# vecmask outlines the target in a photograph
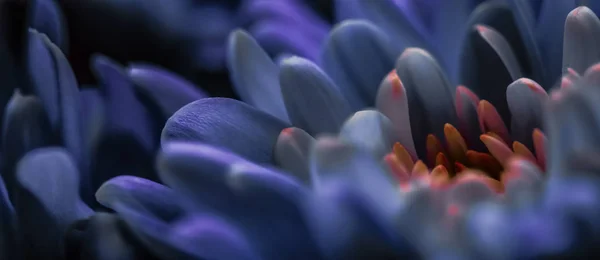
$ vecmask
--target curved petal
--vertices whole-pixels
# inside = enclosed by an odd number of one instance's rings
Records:
[[[377,27],[368,21],[358,20],[351,20],[342,22],[331,31],[327,40],[322,54],[321,61],[323,69],[332,79],[349,102],[354,110],[359,110],[367,106],[372,106],[375,100],[379,83],[394,65],[394,55],[390,48],[391,43],[387,35]]]
[[[56,141],[40,100],[33,96],[22,96],[18,90],[16,90],[5,111],[3,126],[2,141],[2,159],[4,172],[2,173],[7,183],[10,194],[14,195],[16,184],[14,172],[17,162],[28,152],[34,149],[54,144]]]
[[[325,35],[319,36],[318,40],[311,37],[311,32],[304,32],[303,24],[299,24],[295,21],[288,21],[284,19],[280,20],[276,19],[266,19],[254,24],[249,30],[249,31],[259,44],[263,48],[271,53],[279,54],[280,53],[291,53],[295,55],[301,56],[311,60],[316,60],[318,57],[318,50]]]
[[[262,163],[273,163],[273,148],[281,130],[290,126],[276,118],[251,107],[241,102],[232,99],[220,98],[206,98],[186,105],[174,114],[166,123],[161,136],[161,142],[163,146],[170,141],[190,141],[201,142],[227,149],[255,162]]]
[[[458,129],[463,138],[465,138],[466,143],[472,150],[481,151],[485,149],[479,139],[479,137],[482,133],[479,119],[478,108],[480,100],[471,90],[463,86],[458,86],[456,90],[455,98],[456,114],[457,112]]]
[[[277,140],[274,153],[275,153],[275,160],[279,167],[287,171],[304,183],[307,184],[311,184],[311,175],[310,177],[308,158],[310,150],[315,141],[315,139],[303,130],[298,128],[293,127],[282,130]]]
[[[74,162],[65,150],[61,148],[41,148],[28,153],[19,163],[17,167],[17,178],[22,190],[18,191],[15,205],[21,222],[20,228],[23,235],[30,245],[30,250],[27,250],[28,257],[39,258],[60,258],[62,254],[63,243],[62,236],[69,226],[76,221],[89,217],[92,213],[91,209],[83,203],[79,195],[79,175]]]
[[[65,25],[63,16],[58,5],[52,0],[34,0],[32,6],[33,4],[31,27],[35,28],[36,30],[45,34],[55,44],[60,47],[61,51],[66,51],[68,49],[67,28]]]
[[[334,12],[335,22],[341,22],[345,20],[354,19],[360,19],[364,17],[361,10],[361,6],[359,4],[359,0],[334,0],[334,8],[335,8]]]
[[[128,69],[127,73],[130,78],[135,84],[135,86],[152,99],[161,109],[164,117],[168,118],[183,106],[196,100],[209,96],[192,83],[177,75],[164,69],[152,65],[140,64],[133,64]]]
[[[447,122],[455,126],[456,117],[454,103],[453,99],[454,89],[450,84],[446,76],[436,61],[430,54],[423,50],[414,48],[408,48],[398,59],[396,63],[396,72],[406,90],[409,107],[410,124],[415,143],[417,153],[421,158],[425,158],[426,136],[431,133],[435,134],[439,138],[444,137],[443,130],[444,126]]]
[[[586,7],[578,7],[569,13],[565,21],[564,34],[563,57],[562,68],[564,73],[569,68],[573,68],[576,72],[583,73],[588,68],[600,60],[600,48],[597,47],[600,45],[600,21],[593,11]]]
[[[270,259],[281,257],[286,258],[293,256],[299,256],[304,259],[312,259],[318,255],[300,213],[300,204],[307,191],[292,179],[284,175],[251,163],[242,158],[212,147],[204,145],[174,142],[166,145],[163,149],[158,163],[162,178],[167,184],[190,197],[201,206],[206,205],[210,208],[222,214],[239,227],[263,256]]]
[[[415,147],[411,130],[409,114],[409,103],[405,88],[402,83],[395,70],[391,71],[381,83],[378,92],[376,102],[376,108],[390,120],[396,133],[398,140],[409,152],[413,158],[417,158]]]
[[[0,177],[0,230],[3,230],[0,233],[0,258],[5,259],[18,259],[20,252],[18,242],[17,221],[17,217],[12,203],[9,198],[7,190],[4,182],[1,175]]]
[[[345,119],[350,115],[351,111],[348,102],[343,98],[341,93],[336,87],[329,77],[315,64],[305,59],[297,57],[293,57],[284,61],[281,66],[280,79],[281,90],[286,108],[291,121],[294,126],[301,128],[305,130],[312,135],[323,133],[334,133],[338,132]]]
[[[534,129],[538,128],[542,128],[543,109],[548,99],[548,96],[544,89],[535,82],[529,79],[522,78],[509,85],[506,92],[507,103],[512,116],[511,125],[511,138],[524,144],[531,149],[533,148],[532,134]]]
[[[383,158],[385,154],[389,153],[392,149],[392,147],[397,138],[391,122],[387,117],[375,110],[363,110],[356,113],[347,120],[342,127],[339,134],[339,138],[354,144],[371,152],[377,158]]]
[[[96,146],[100,140],[105,118],[106,117],[105,112],[104,101],[97,89],[82,89],[79,93],[80,99],[80,103],[82,106],[81,116],[82,116],[81,120],[83,122],[83,134],[85,143],[89,154],[92,154],[92,151]]]
[[[237,30],[230,34],[228,42],[228,57],[227,61],[231,79],[238,95],[246,102],[260,110],[272,115],[287,123],[288,117],[279,86],[279,68],[264,51],[252,37],[242,30]]]

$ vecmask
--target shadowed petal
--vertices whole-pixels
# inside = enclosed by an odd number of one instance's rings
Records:
[[[532,162],[528,160],[519,158],[518,157],[510,160],[506,167],[507,169],[501,178],[501,180],[505,187],[505,193],[508,199],[515,203],[530,203],[535,197],[540,190],[543,178],[541,170]]]
[[[279,86],[279,69],[276,65],[252,37],[242,30],[237,30],[230,34],[228,42],[228,57],[227,61],[231,79],[238,95],[247,103],[286,122],[288,121],[288,117]]]
[[[298,57],[293,57],[284,61],[281,66],[280,80],[281,90],[290,119],[293,125],[306,130],[309,134],[314,135],[322,133],[334,133],[338,132],[345,119],[350,115],[351,111],[348,103],[344,98],[339,90],[328,76],[315,64],[305,59]]]
[[[415,21],[411,21],[408,14],[397,5],[394,0],[380,0],[378,1],[364,0],[359,1],[359,5],[364,16],[367,20],[371,21],[376,25],[383,29],[398,47],[398,54],[408,47],[415,47],[427,49],[430,49],[426,41],[424,28],[420,27]]]
[[[372,106],[375,99],[380,81],[389,71],[393,67],[395,54],[390,50],[390,41],[387,35],[377,27],[368,21],[358,20],[343,21],[332,30],[326,42],[321,59],[323,69],[332,79],[349,102],[354,110],[358,110],[368,106]]]
[[[392,147],[397,138],[390,120],[382,114],[376,110],[366,110],[357,112],[344,123],[339,134],[339,138],[354,144],[369,151],[377,158],[381,158],[392,149]]]
[[[361,7],[359,3],[360,0],[334,0],[334,5],[335,9],[334,12],[335,22],[341,22],[345,20],[356,19],[360,19],[364,17],[361,10]]]
[[[308,158],[310,150],[315,141],[315,139],[307,133],[301,129],[293,127],[287,128],[281,131],[276,144],[274,153],[276,162],[278,166],[285,170],[306,184],[311,184],[311,177],[309,171]]]
[[[376,108],[390,120],[393,125],[398,140],[411,154],[412,158],[417,158],[417,156],[411,131],[409,115],[409,103],[406,91],[395,70],[392,70],[381,83],[378,92],[376,102]]]
[[[173,142],[164,146],[158,163],[162,178],[167,184],[190,197],[200,206],[205,205],[232,220],[252,242],[266,259],[286,258],[290,256],[299,256],[303,259],[313,259],[317,254],[301,217],[299,204],[307,191],[295,181],[284,175],[249,162],[240,157],[206,145]]]
[[[563,57],[562,68],[565,73],[567,68],[573,68],[576,72],[583,73],[589,67],[600,60],[600,48],[597,47],[600,45],[600,21],[593,11],[586,7],[578,7],[569,13],[565,21],[564,34]]]
[[[143,64],[133,64],[128,69],[128,75],[140,90],[158,104],[166,118],[170,117],[175,112],[185,105],[199,99],[209,96],[190,82],[179,76],[173,73],[155,66]]]
[[[16,215],[12,204],[9,198],[7,190],[4,182],[1,175],[0,178],[0,230],[3,230],[0,233],[0,259],[18,259],[19,254],[20,255],[18,243],[20,239],[17,232],[17,224],[18,226]]]
[[[53,135],[52,130],[42,106],[40,100],[33,96],[22,96],[17,89],[7,106],[4,117],[2,138],[3,142],[2,153],[3,172],[2,173],[7,184],[10,194],[14,195],[16,184],[14,169],[17,163],[25,154],[31,150],[56,143],[55,136]]]
[[[506,99],[512,116],[511,125],[511,136],[515,140],[525,144],[529,149],[533,149],[533,143],[532,136],[533,130],[542,126],[543,109],[548,98],[548,96],[544,89],[535,82],[529,79],[522,78],[509,85],[506,92]]]
[[[58,80],[56,72],[56,65],[44,39],[46,36],[33,30],[29,30],[28,57],[28,66],[31,83],[31,88],[25,88],[21,86],[24,94],[32,94],[37,96],[42,102],[44,106],[44,109],[52,125],[53,129],[58,129],[60,122],[60,109],[58,93]]]
[[[276,118],[236,100],[223,98],[207,98],[196,101],[185,106],[178,111],[167,121],[161,137],[161,142],[163,146],[170,141],[186,141],[201,142],[226,149],[255,162],[269,164],[273,162],[273,148],[281,130],[290,126]]]
[[[457,86],[455,97],[455,102],[458,125],[458,129],[470,148],[479,151],[483,151],[484,148],[479,140],[479,136],[481,135],[483,130],[480,125],[478,111],[480,100],[471,90],[463,86]]]
[[[433,133],[439,138],[443,137],[443,128],[446,123],[455,124],[456,117],[453,99],[454,89],[450,84],[446,76],[436,61],[430,54],[423,50],[414,48],[408,48],[398,59],[396,63],[396,72],[406,90],[407,97],[409,105],[410,124],[417,152],[420,157],[425,157],[425,150],[426,134]]]
[[[301,29],[304,29],[302,25],[295,21],[291,21],[273,19],[260,21],[249,28],[249,33],[259,42],[260,46],[271,53],[291,53],[295,55],[301,56],[311,60],[316,60],[318,57],[318,50],[325,35],[320,36],[316,39],[310,35],[310,32],[305,32]]]
[[[83,133],[86,149],[91,152],[96,146],[100,140],[101,134],[103,129],[105,117],[106,117],[105,112],[104,102],[98,90],[89,88],[91,89],[83,89],[79,92],[82,108],[81,114],[83,125]]]
[[[21,231],[31,246],[27,253],[29,257],[59,259],[62,255],[63,242],[62,236],[71,223],[89,217],[93,211],[83,203],[79,195],[79,175],[74,162],[63,148],[41,148],[28,153],[19,163],[17,167],[17,177],[22,189],[18,192],[15,205],[21,222]]]
[[[60,47],[61,51],[66,51],[68,49],[67,29],[64,22],[64,17],[63,17],[59,7],[55,1],[51,0],[34,0],[32,6],[33,4],[31,27],[35,28],[36,30],[45,34],[55,44]]]

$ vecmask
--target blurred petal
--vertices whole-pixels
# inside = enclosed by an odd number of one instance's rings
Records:
[[[315,141],[315,139],[307,133],[301,129],[293,127],[287,128],[281,131],[276,144],[274,154],[276,162],[278,166],[290,173],[304,183],[309,185],[311,182],[311,178],[309,170],[309,165],[308,158],[310,150]]]
[[[80,114],[82,116],[81,120],[83,122],[83,134],[85,143],[89,154],[93,154],[91,152],[96,146],[100,140],[102,129],[103,131],[104,121],[106,116],[105,113],[104,101],[97,89],[83,89],[79,92],[80,98],[80,102],[82,110]]]
[[[455,99],[455,104],[458,123],[458,128],[468,147],[474,150],[483,151],[484,148],[479,140],[479,136],[483,133],[480,125],[478,111],[480,100],[471,90],[463,86],[458,86],[456,90]]]
[[[4,181],[0,175],[0,230],[2,230],[0,233],[0,259],[18,259],[19,255],[20,255],[18,243],[20,239],[17,232],[17,218],[12,204],[9,198],[7,190]]]
[[[158,163],[162,179],[166,183],[177,190],[189,196],[201,207],[206,206],[223,214],[239,227],[266,259],[274,259],[289,256],[299,256],[304,259],[312,259],[318,255],[306,229],[304,221],[301,217],[299,205],[306,191],[292,179],[284,175],[251,163],[240,157],[206,145],[173,142],[164,146]]]
[[[243,31],[237,30],[230,34],[228,42],[228,67],[230,72],[230,76],[237,93],[244,101],[260,110],[270,114],[285,122],[288,122],[288,117],[279,86],[279,70],[277,66],[252,37]]]
[[[293,57],[284,61],[281,66],[280,80],[281,90],[290,119],[293,125],[306,130],[309,134],[314,135],[322,133],[334,133],[338,132],[345,119],[350,115],[351,111],[349,105],[330,78],[315,64],[305,59],[298,57]]]
[[[564,34],[563,59],[563,73],[568,68],[573,68],[576,72],[583,73],[589,67],[600,60],[600,48],[597,47],[600,45],[600,21],[593,11],[586,7],[578,7],[569,13],[565,21]]]
[[[255,162],[269,164],[273,162],[273,148],[280,132],[289,125],[265,113],[236,100],[223,98],[205,98],[186,105],[178,111],[167,121],[162,133],[161,142],[163,146],[170,141],[185,141],[200,142],[226,149]]]
[[[183,106],[196,100],[209,96],[190,82],[179,76],[171,72],[151,65],[139,64],[133,64],[128,69],[128,75],[140,90],[158,104],[162,111],[164,116],[168,118]]]
[[[544,89],[535,82],[528,79],[522,78],[509,85],[506,92],[506,99],[512,116],[511,123],[511,137],[515,140],[525,144],[529,149],[533,149],[533,143],[532,136],[533,130],[542,126],[543,109],[548,98],[548,96]]]
[[[391,42],[386,34],[370,22],[361,20],[352,20],[342,22],[332,30],[326,42],[321,60],[324,71],[330,76],[349,102],[354,110],[358,110],[368,106],[372,106],[377,94],[378,85],[383,77],[387,74],[394,64],[394,55],[390,49]]]
[[[75,163],[63,148],[41,148],[28,153],[19,163],[17,167],[17,177],[22,189],[17,193],[16,208],[21,221],[20,229],[31,247],[25,253],[34,259],[43,258],[51,258],[58,259],[62,257],[63,242],[62,236],[71,223],[89,217],[93,211],[83,203],[79,195],[79,176]]]
[[[7,106],[4,117],[2,138],[3,142],[2,152],[3,176],[8,186],[7,187],[11,195],[14,195],[16,184],[15,173],[14,171],[17,163],[25,154],[34,149],[54,144],[56,141],[40,100],[33,96],[22,96],[17,89]]]
[[[534,164],[530,161],[524,159],[514,158],[507,164],[507,168],[508,168],[502,176],[502,182],[505,187],[505,192],[508,199],[516,203],[521,203],[528,202],[534,199],[534,195],[540,190],[543,178],[541,170]]]
[[[44,109],[52,125],[53,129],[58,129],[60,122],[60,109],[58,93],[60,93],[58,89],[58,76],[56,72],[56,65],[46,43],[50,41],[45,41],[46,36],[30,29],[29,33],[28,58],[28,65],[32,89],[24,88],[27,86],[20,86],[24,94],[32,94],[38,96],[44,105]]]
[[[456,118],[453,95],[455,90],[450,84],[446,76],[436,61],[430,54],[423,50],[414,48],[407,48],[398,59],[396,63],[396,72],[406,90],[407,97],[409,104],[410,124],[417,152],[420,157],[425,157],[425,144],[427,134],[433,133],[439,138],[443,137],[443,128],[446,123],[455,124]]]
[[[314,61],[318,56],[318,50],[321,44],[321,39],[311,39],[314,37],[310,37],[310,33],[301,31],[303,24],[299,24],[294,21],[281,21],[273,19],[274,20],[265,20],[255,24],[248,30],[264,50],[267,50],[271,53],[291,53],[295,55],[301,56]],[[320,37],[324,38],[324,35]]]
[[[33,4],[31,27],[35,28],[36,30],[45,34],[55,44],[60,47],[61,51],[66,51],[68,49],[67,28],[65,24],[64,18],[61,13],[60,8],[54,0],[34,0],[32,6]]]
[[[335,13],[334,16],[336,22],[341,22],[345,20],[355,19],[359,19],[363,18],[363,16],[359,2],[361,0],[334,0]]]
[[[354,144],[372,153],[377,158],[381,158],[391,150],[396,138],[392,124],[390,120],[382,114],[376,110],[365,110],[357,112],[344,123],[339,134],[339,138]]]
[[[365,18],[384,30],[393,41],[398,48],[398,53],[409,47],[415,47],[427,49],[429,46],[426,41],[424,28],[420,28],[415,21],[411,21],[408,14],[397,5],[394,0],[381,0],[377,1],[365,0],[361,0],[359,3],[361,10]]]
[[[417,156],[411,131],[409,115],[409,107],[408,98],[406,94],[406,90],[403,85],[395,70],[391,71],[381,83],[378,92],[376,100],[376,108],[390,120],[393,125],[395,131],[399,142],[410,152],[412,157],[417,158]]]

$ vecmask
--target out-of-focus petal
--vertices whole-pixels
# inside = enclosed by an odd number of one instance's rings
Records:
[[[458,128],[468,147],[474,150],[483,151],[484,149],[478,137],[483,133],[480,125],[478,111],[480,100],[471,90],[463,86],[458,86],[456,90],[455,99],[455,104],[458,124]]]
[[[64,18],[57,3],[53,0],[34,0],[32,3],[33,9],[31,14],[32,18],[31,24],[30,26],[43,33],[64,52],[68,50],[68,44],[67,29]]]
[[[287,128],[281,131],[276,144],[274,153],[276,164],[306,184],[311,184],[311,179],[308,158],[310,150],[315,141],[315,139],[303,130],[298,128],[293,127],[291,128]]]
[[[205,98],[186,105],[178,111],[167,121],[162,133],[161,142],[163,146],[170,141],[181,141],[200,142],[226,149],[236,153],[254,162],[271,164],[273,160],[273,148],[280,132],[289,125],[272,116],[236,100],[223,98]]]
[[[542,127],[543,110],[548,99],[548,96],[544,89],[535,82],[529,79],[522,78],[514,82],[507,87],[506,94],[506,98],[511,115],[511,137],[515,140],[525,144],[529,149],[533,149],[533,145],[532,134],[534,129]]]
[[[321,61],[324,70],[332,79],[339,88],[354,110],[359,110],[367,106],[372,106],[376,97],[377,92],[380,81],[389,71],[393,67],[395,55],[390,48],[391,43],[389,37],[377,27],[368,21],[358,20],[351,20],[343,22],[335,27],[331,32],[325,44]]]
[[[161,108],[163,115],[167,118],[185,105],[199,99],[209,96],[192,83],[177,75],[164,69],[152,65],[142,64],[133,64],[128,69],[128,75],[135,84],[137,88],[141,90],[144,94],[148,96]]]
[[[10,199],[4,182],[2,176],[0,176],[0,230],[3,230],[0,233],[0,258],[5,259],[18,259],[20,252],[19,242],[20,238],[17,231],[17,219],[14,208]]]
[[[261,254],[268,259],[274,259],[281,257],[299,256],[304,259],[317,257],[317,253],[300,213],[300,204],[307,191],[291,178],[282,174],[251,163],[240,157],[206,145],[173,142],[164,146],[158,163],[162,180],[172,187],[193,199],[201,207],[205,206],[227,216],[235,225],[239,227]]]
[[[390,120],[393,125],[398,140],[411,154],[415,159],[417,156],[410,126],[409,109],[409,103],[406,91],[394,68],[394,70],[389,73],[381,83],[378,92],[376,100],[376,108]]]
[[[566,72],[567,68],[571,68],[579,73],[583,73],[586,69],[600,60],[600,48],[597,47],[600,45],[600,21],[593,11],[586,7],[578,7],[569,13],[566,19],[564,29],[563,61],[562,71]]]
[[[365,110],[357,112],[344,123],[339,134],[339,138],[354,144],[373,153],[374,156],[378,158],[383,158],[385,154],[390,152],[394,143],[397,139],[391,121],[386,116],[375,110]]]
[[[267,50],[271,53],[290,53],[315,61],[318,57],[318,52],[322,39],[312,39],[308,33],[302,32],[301,28],[297,28],[298,24],[294,21],[265,20],[255,24],[249,28],[249,31],[263,49]],[[324,34],[321,38],[325,38]]]
[[[455,124],[456,120],[456,114],[454,104],[454,87],[451,86],[446,76],[435,59],[430,54],[423,50],[414,48],[409,48],[399,57],[396,63],[396,72],[406,90],[407,99],[409,104],[410,124],[417,152],[420,157],[425,157],[426,137],[428,134],[433,133],[439,138],[444,136],[443,131],[445,123]]]
[[[334,15],[336,22],[341,22],[345,20],[356,19],[360,19],[364,17],[361,10],[361,6],[359,4],[359,0],[334,0],[334,8],[335,6]]]
[[[21,231],[30,247],[25,253],[34,258],[54,258],[58,259],[62,257],[63,242],[62,237],[71,223],[86,218],[92,214],[92,210],[84,204],[79,195],[79,175],[75,164],[66,150],[59,148],[42,148],[30,152],[17,164],[17,178],[20,185],[20,189],[16,197],[15,207],[20,218],[20,225]]]
[[[306,130],[309,134],[314,135],[322,133],[334,133],[338,132],[341,126],[350,114],[351,110],[348,103],[334,83],[317,65],[305,59],[298,57],[293,57],[284,61],[281,66],[280,80],[281,90],[286,108],[291,121],[293,125]]]
[[[231,79],[238,95],[246,102],[251,105],[286,122],[288,121],[288,116],[279,85],[279,69],[277,66],[252,37],[242,30],[237,30],[230,34],[228,42],[228,57],[227,61]]]

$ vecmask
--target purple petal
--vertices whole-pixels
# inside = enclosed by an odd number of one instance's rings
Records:
[[[135,84],[135,86],[152,99],[160,108],[166,118],[170,117],[175,112],[185,105],[194,101],[209,96],[190,82],[171,72],[152,65],[140,64],[133,64],[128,69],[128,75]]]
[[[566,72],[567,68],[571,68],[580,73],[583,73],[589,67],[600,60],[600,31],[600,21],[593,11],[586,7],[578,7],[569,13],[566,20],[564,30],[563,61],[563,72]]]
[[[340,128],[346,118],[350,115],[351,111],[347,101],[343,98],[341,93],[329,77],[315,64],[305,59],[297,57],[293,57],[284,61],[281,66],[280,79],[281,90],[288,114],[293,125],[306,130],[309,134],[314,135],[322,133],[336,133]]]
[[[178,111],[167,121],[162,133],[161,142],[163,146],[170,141],[185,141],[200,142],[226,149],[255,162],[269,164],[273,162],[273,148],[280,132],[289,125],[269,115],[236,100],[223,98],[207,98],[196,101],[185,106]]]
[[[237,93],[244,101],[260,110],[270,114],[287,123],[288,117],[279,86],[279,69],[277,66],[252,37],[242,30],[237,30],[230,34],[228,42],[228,57],[227,61],[231,79]]]
[[[34,0],[32,15],[31,27],[35,28],[36,30],[45,34],[55,44],[60,47],[61,50],[66,51],[68,48],[67,31],[62,14],[59,7],[55,1],[51,0]]]
[[[516,81],[507,87],[506,96],[507,102],[512,116],[511,127],[511,135],[515,140],[520,142],[532,149],[533,147],[532,132],[537,128],[541,129],[542,127],[543,109],[548,99],[547,93],[535,82],[529,79],[522,78]]]
[[[18,233],[17,232],[17,220],[16,216],[15,211],[11,202],[9,199],[7,190],[4,182],[1,175],[0,178],[0,230],[3,230],[0,233],[0,258],[5,259],[17,259],[19,254],[20,254],[19,249],[17,242]]]
[[[352,106],[353,110],[358,110],[373,105],[376,97],[378,86],[381,80],[389,71],[393,67],[394,61],[394,55],[391,49],[391,42],[387,35],[374,25],[367,21],[355,20],[345,21],[335,27],[331,32],[326,42],[321,60],[324,71],[328,74],[340,89]]]
[[[308,158],[310,150],[315,141],[315,139],[303,130],[298,128],[292,127],[283,130],[279,136],[275,148],[275,160],[279,167],[293,175],[305,184],[311,184],[311,179],[308,167]]]
[[[345,122],[340,131],[339,138],[354,144],[372,153],[377,158],[382,158],[391,151],[394,143],[397,139],[397,135],[395,132],[391,122],[388,118],[376,110],[364,110],[355,113]]]

